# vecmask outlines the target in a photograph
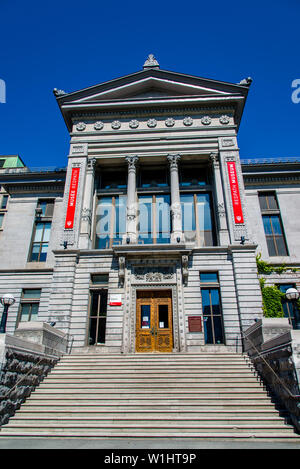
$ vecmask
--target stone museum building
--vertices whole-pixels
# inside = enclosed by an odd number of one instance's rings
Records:
[[[151,54],[140,71],[74,92],[53,91],[70,136],[70,148],[65,168],[65,155],[61,155],[61,168],[30,168],[17,156],[0,156],[0,294],[12,293],[16,300],[8,313],[7,332],[13,333],[20,322],[36,320],[55,324],[55,328],[68,333],[74,350],[85,351],[87,346],[104,353],[171,352],[196,352],[224,345],[234,350],[241,339],[241,333],[262,316],[262,300],[256,262],[257,253],[268,263],[291,266],[283,275],[271,274],[267,283],[279,285],[283,293],[290,286],[299,288],[300,245],[299,232],[300,160],[263,160],[258,159],[240,160],[237,136],[251,82],[250,77],[234,84],[163,70]],[[295,312],[286,301],[283,309],[296,329]]]

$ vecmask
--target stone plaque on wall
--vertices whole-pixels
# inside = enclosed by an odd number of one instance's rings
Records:
[[[189,332],[202,332],[202,327],[201,316],[189,316],[188,319]]]

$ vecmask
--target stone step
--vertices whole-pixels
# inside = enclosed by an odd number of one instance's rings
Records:
[[[64,432],[54,431],[49,432],[31,431],[19,431],[11,432],[6,430],[4,433],[2,429],[0,433],[1,438],[17,437],[24,438],[32,437],[47,438],[51,437],[60,438],[96,438],[109,439],[113,438],[124,439],[134,438],[135,440],[139,439],[162,438],[169,438],[169,432],[163,432],[154,430],[153,432],[140,432],[138,433],[127,430],[126,432],[118,431],[110,431],[106,430],[102,432],[95,432],[91,431],[82,433],[79,429],[77,432],[68,430]],[[252,432],[254,431],[236,432],[227,431],[221,432],[211,432],[207,431],[200,434],[197,432],[176,432],[172,433],[172,438],[198,438],[210,440],[212,439],[229,440],[249,441],[249,438],[254,439],[257,441],[266,442],[275,440],[279,442],[294,442],[300,439],[297,435],[289,433],[283,433],[276,431],[272,431],[257,433]]]
[[[229,398],[250,398],[268,398],[268,394],[260,388],[252,389],[233,390],[229,389],[221,389],[217,390],[213,389],[207,390],[202,389],[197,391],[188,389],[184,390],[169,389],[167,393],[159,389],[125,389],[124,390],[116,389],[109,390],[97,389],[89,390],[91,389],[71,390],[67,389],[59,391],[55,389],[38,389],[34,392],[34,396],[39,399],[42,398],[62,398],[69,399],[76,396],[76,399],[107,399],[111,398],[114,399],[118,398],[122,399],[127,398],[148,399],[152,397],[156,399],[159,398],[163,399],[167,397],[169,399],[180,398],[202,398],[205,396],[211,399],[213,397],[221,399],[224,397]]]
[[[170,427],[170,422],[161,421],[151,422],[153,421],[133,422],[125,423],[121,421],[116,421],[112,423],[106,422],[100,422],[86,421],[77,423],[68,421],[64,422],[58,421],[51,422],[47,421],[40,421],[36,423],[23,421],[20,423],[15,423],[12,418],[10,425],[10,431],[17,428],[20,428],[36,430],[43,430],[52,429],[62,431],[65,429],[73,429],[84,430],[88,428],[99,429],[117,429],[124,430],[128,428],[135,432],[151,430],[155,427],[159,430],[172,431],[176,431],[180,429],[182,431],[191,430],[189,429],[200,431],[206,430],[213,431],[222,429],[226,429],[232,431],[240,430],[240,431],[252,429],[256,431],[271,430],[273,431],[278,430],[281,432],[291,432],[291,427],[287,425],[281,425],[280,423],[262,424],[253,423],[247,424],[241,423],[233,425],[234,424],[223,424],[211,422],[206,423],[198,422],[190,422],[186,424],[178,421],[173,421]]]
[[[210,397],[206,395],[202,397],[187,397],[181,398],[170,396],[145,396],[133,397],[131,398],[126,396],[96,397],[92,399],[89,397],[60,396],[39,395],[35,397],[34,392],[30,397],[30,402],[37,404],[47,403],[47,405],[57,405],[57,403],[73,405],[83,404],[88,405],[95,404],[108,406],[117,405],[130,405],[145,406],[158,405],[162,406],[169,405],[194,405],[198,404],[205,405],[224,405],[226,401],[232,405],[256,404],[265,405],[271,404],[269,398],[252,396],[253,397],[241,396],[237,397],[233,396],[223,396],[221,400],[219,396]]]
[[[74,377],[73,375],[56,377],[48,375],[46,380],[41,383],[40,386],[46,384],[50,386],[54,386],[57,384],[65,385],[70,384],[70,385],[84,383],[95,383],[96,385],[101,384],[109,386],[113,384],[127,385],[128,384],[143,384],[151,386],[165,384],[169,387],[178,385],[182,386],[188,383],[188,387],[194,384],[196,386],[201,383],[208,384],[220,383],[221,384],[231,383],[235,384],[240,383],[258,385],[260,384],[256,376],[215,377],[209,376],[182,377],[178,376],[173,378],[168,377],[168,381],[164,376],[157,377],[153,376],[150,378],[143,378],[136,376],[127,379],[126,375],[120,377],[105,377],[97,375],[97,377]]]
[[[54,415],[50,413],[48,417],[39,415],[31,417],[27,415],[17,415],[11,419],[11,424],[15,426],[23,425],[23,424],[36,426],[45,424],[61,426],[67,424],[69,425],[73,423],[77,425],[83,424],[111,425],[116,423],[123,425],[134,424],[139,427],[144,424],[160,425],[162,422],[167,426],[175,426],[179,424],[187,426],[191,424],[199,423],[199,417],[192,415],[187,418],[182,416],[174,415],[172,417],[160,416],[150,414],[146,416],[142,415],[126,417],[122,415],[113,416],[104,416],[100,417],[92,416],[85,417],[84,421],[78,416],[70,416]],[[201,416],[201,424],[218,425],[245,425],[249,426],[254,425],[275,425],[284,429],[286,426],[283,420],[275,416],[271,417],[222,417],[218,416],[212,417],[205,417]]]
[[[59,407],[55,410],[55,406],[51,406],[51,410],[44,406],[38,407],[33,405],[29,407],[23,406],[16,412],[16,416],[23,414],[25,419],[27,414],[30,418],[38,415],[48,417],[54,414],[60,416],[68,415],[70,417],[78,415],[84,417],[95,417],[112,416],[115,418],[147,418],[153,416],[156,418],[172,418],[180,416],[186,418],[205,418],[224,417],[229,418],[233,417],[244,418],[268,417],[273,418],[278,418],[279,412],[273,406],[263,410],[255,408],[245,409],[244,407],[232,410],[217,408],[207,408],[202,410],[186,409],[181,409],[182,411],[179,415],[177,410],[167,409],[150,409],[131,410],[126,408],[122,409],[106,409],[103,407],[98,407],[92,406],[85,408],[81,406],[76,408],[67,405],[65,409]]]
[[[42,391],[56,389],[57,391],[71,389],[69,390],[86,389],[111,389],[112,391],[116,389],[149,389],[153,390],[153,382],[146,383],[142,381],[136,382],[124,382],[120,381],[112,383],[103,381],[97,382],[90,381],[86,383],[83,379],[82,382],[73,381],[71,383],[65,380],[61,380],[54,383],[46,381],[40,384],[36,391],[44,390]],[[157,382],[154,389],[179,389],[186,390],[187,388],[194,389],[204,389],[208,390],[213,389],[229,389],[236,391],[246,389],[260,389],[259,383],[255,381],[246,383],[242,381],[230,383],[222,381],[220,382],[203,382],[198,383],[185,381],[187,382],[173,383],[171,387],[170,383],[162,382]]]
[[[226,371],[218,371],[214,370],[210,372],[201,370],[197,372],[191,373],[184,371],[181,372],[179,376],[178,371],[167,370],[163,372],[148,371],[140,372],[142,371],[128,372],[116,370],[105,370],[97,372],[91,371],[90,370],[86,371],[82,370],[82,371],[65,372],[53,371],[48,375],[47,379],[55,378],[63,376],[64,377],[75,377],[85,376],[90,378],[97,377],[105,377],[107,378],[116,376],[121,378],[122,376],[128,378],[141,377],[146,378],[150,376],[160,378],[176,378],[203,377],[226,377],[226,374],[230,376],[236,377],[249,376],[253,376],[250,371],[246,370],[242,370],[238,372],[229,369]]]

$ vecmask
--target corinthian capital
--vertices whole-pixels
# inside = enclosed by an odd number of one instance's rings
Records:
[[[216,152],[211,152],[209,156],[209,159],[212,165],[214,166],[219,164],[219,160],[218,153]]]
[[[137,158],[139,157],[135,155],[133,156],[126,156],[125,159],[127,161],[129,170],[135,169],[136,165],[137,162],[139,158]]]
[[[178,162],[180,159],[180,155],[178,154],[171,154],[167,156],[167,160],[169,161],[170,167],[172,169],[177,169],[178,167]]]

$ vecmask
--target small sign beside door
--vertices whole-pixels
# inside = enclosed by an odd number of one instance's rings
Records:
[[[121,306],[122,304],[122,295],[120,294],[111,294],[110,297],[109,305],[112,306]]]
[[[189,332],[202,332],[202,329],[201,316],[189,316],[188,319]]]

